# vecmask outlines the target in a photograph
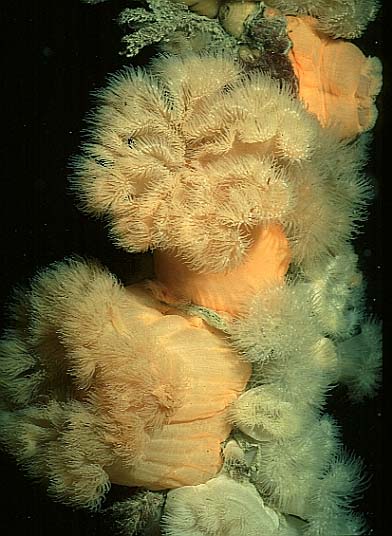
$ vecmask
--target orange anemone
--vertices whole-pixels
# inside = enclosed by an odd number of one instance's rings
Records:
[[[228,414],[230,406],[244,390],[252,369],[226,341],[224,336],[201,319],[188,316],[154,298],[142,282],[125,288],[109,273],[93,263],[72,261],[59,264],[38,276],[29,291],[20,296],[22,301],[14,308],[17,325],[0,344],[0,387],[7,407],[0,415],[4,423],[2,440],[30,474],[47,480],[52,495],[74,505],[97,507],[111,483],[156,490],[201,484],[218,474],[222,464],[221,443],[228,438],[232,428]]]
[[[210,330],[203,320],[182,315],[176,309],[160,304],[140,283],[127,288],[132,321],[128,324],[127,333],[140,331],[140,348],[135,348],[132,364],[122,370],[129,375],[129,389],[134,392],[129,396],[128,416],[122,415],[118,403],[113,405],[113,396],[110,392],[113,386],[124,381],[120,368],[107,369],[96,383],[95,388],[97,406],[103,409],[110,406],[113,413],[112,420],[118,422],[118,428],[123,430],[123,456],[119,456],[106,470],[112,482],[130,486],[141,486],[155,490],[200,484],[215,476],[222,466],[221,443],[229,436],[232,427],[228,417],[229,406],[244,390],[250,375],[250,365],[243,361],[215,330]],[[126,452],[126,445],[129,440],[125,434],[131,430],[135,432],[140,450],[132,453],[133,463],[129,463],[131,454]],[[132,383],[138,366],[145,372],[143,381],[139,384]]]
[[[190,268],[183,262],[177,259],[173,255],[157,250],[154,254],[155,271],[159,281],[165,285],[172,295],[215,310],[231,314],[237,314],[254,294],[272,286],[282,284],[291,259],[289,244],[281,225],[277,224],[258,226],[252,230],[253,243],[249,249],[243,262],[236,268],[220,273],[198,273]]]
[[[333,39],[317,30],[317,20],[309,16],[297,17],[287,15],[287,24],[288,34],[293,46],[288,54],[299,83],[299,96],[305,104],[308,110],[316,115],[323,126],[333,126],[339,138],[351,138],[373,127],[377,116],[377,111],[374,101],[381,88],[382,74],[381,62],[375,57],[367,57],[353,44],[341,39]]]

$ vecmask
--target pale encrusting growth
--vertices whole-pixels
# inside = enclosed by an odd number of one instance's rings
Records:
[[[112,233],[119,245],[132,252],[154,249],[168,250],[188,264],[192,269],[202,272],[217,272],[235,267],[242,261],[251,242],[250,229],[258,224],[279,223],[283,226],[290,241],[294,263],[313,262],[340,248],[352,235],[368,200],[368,188],[356,158],[363,148],[361,144],[339,142],[312,117],[283,85],[262,74],[241,75],[237,64],[230,57],[188,54],[182,57],[158,58],[148,72],[127,69],[112,78],[107,88],[98,92],[98,106],[90,118],[82,156],[74,161],[73,189],[78,193],[81,206],[90,213],[108,218]],[[351,199],[338,194],[351,188],[353,192]],[[336,166],[336,155],[341,152],[341,163]]]
[[[317,18],[319,22],[319,29],[334,38],[340,38],[353,39],[359,37],[364,31],[370,22],[374,20],[378,12],[380,5],[379,0],[268,0],[267,4],[278,9],[283,13],[289,15],[301,15],[305,14],[313,16]]]
[[[210,18],[217,11],[217,1],[202,0],[198,2],[192,2],[192,7],[188,8],[185,1],[177,0],[146,0],[138,4],[130,3],[131,7],[127,7],[120,12],[118,22],[125,30],[133,29],[125,34],[122,40],[125,46],[123,53],[128,57],[134,57],[144,48],[151,45],[157,45],[161,51],[172,53],[187,53],[194,51],[208,50],[216,52],[229,51],[234,54],[238,51],[238,45],[235,39],[224,31],[217,18]]]

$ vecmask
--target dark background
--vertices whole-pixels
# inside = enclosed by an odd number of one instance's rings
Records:
[[[119,276],[126,275],[132,264],[132,257],[115,248],[109,241],[104,225],[79,213],[67,188],[68,163],[70,156],[77,153],[83,117],[91,104],[90,91],[103,85],[108,74],[114,72],[128,60],[119,55],[121,32],[115,20],[119,12],[130,3],[125,0],[114,0],[94,6],[84,5],[77,0],[1,1],[0,10],[3,67],[1,74],[1,174],[0,178],[1,254],[0,316],[4,315],[4,307],[13,286],[27,281],[38,269],[72,254],[98,258]],[[2,455],[0,467],[3,494],[0,504],[0,533],[4,536],[23,534],[46,536],[54,533],[81,536],[107,535],[108,531],[99,515],[73,511],[48,499],[44,490],[29,482],[15,467],[12,461]],[[354,406],[348,401],[345,390],[340,388],[334,392],[329,409],[334,412],[342,426],[346,447],[364,459],[371,482],[358,507],[367,514],[373,536],[384,536],[382,499],[383,493],[382,439],[383,405],[381,395],[364,405]],[[375,139],[368,173],[375,177],[377,194],[363,233],[356,243],[368,285],[369,309],[378,316],[382,317],[382,205],[382,172],[386,93],[389,89],[390,77],[386,71],[383,91],[378,100],[380,115],[374,133]],[[383,13],[370,25],[365,37],[357,42],[365,54],[380,56],[387,70],[384,46]],[[137,62],[146,62],[142,56]]]

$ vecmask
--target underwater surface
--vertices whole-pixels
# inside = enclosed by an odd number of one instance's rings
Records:
[[[120,10],[127,6],[127,1],[116,0],[91,7],[74,0],[60,1],[41,0],[37,2],[13,2],[8,6],[1,5],[0,11],[7,28],[3,34],[5,62],[1,84],[4,92],[3,103],[6,120],[2,143],[1,242],[1,303],[5,304],[13,287],[28,281],[36,270],[70,255],[97,258],[113,272],[126,281],[132,271],[138,271],[151,262],[147,254],[140,260],[114,247],[108,238],[105,225],[84,215],[76,208],[74,199],[68,190],[69,160],[78,150],[83,119],[91,104],[90,91],[104,85],[107,75],[119,69],[128,60],[117,53],[122,35],[115,21]],[[27,479],[5,455],[1,455],[1,471],[4,494],[1,506],[0,533],[6,536],[24,534],[45,536],[54,533],[75,536],[108,534],[99,515],[78,511],[53,502],[41,488]],[[377,101],[379,116],[373,132],[374,139],[367,171],[375,180],[376,195],[363,230],[354,243],[367,283],[368,311],[382,319],[382,245],[383,241],[382,206],[388,210],[390,203],[382,197],[385,92],[389,91],[390,79],[383,44],[384,22],[382,10],[376,21],[370,24],[363,38],[355,41],[366,55],[379,56],[384,66],[384,87]],[[347,449],[363,459],[370,482],[358,504],[358,511],[365,513],[373,536],[383,536],[383,490],[382,439],[383,405],[382,387],[374,399],[354,406],[348,399],[345,388],[339,387],[333,391],[327,410],[337,417]],[[131,63],[144,65],[151,51],[146,50]],[[109,500],[123,493],[121,489],[112,489]]]

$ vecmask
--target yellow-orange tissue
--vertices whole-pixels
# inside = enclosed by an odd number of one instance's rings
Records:
[[[113,483],[131,486],[141,486],[154,490],[199,484],[215,476],[221,467],[221,442],[227,439],[231,431],[228,416],[228,408],[244,389],[250,375],[250,365],[242,361],[221,337],[211,332],[203,322],[196,324],[191,318],[175,314],[175,310],[163,306],[144,289],[142,283],[127,288],[133,318],[134,330],[139,329],[143,346],[130,360],[134,362],[128,366],[129,390],[134,392],[133,377],[140,361],[142,369],[150,372],[139,386],[141,399],[139,407],[134,406],[135,398],[125,413],[121,414],[119,407],[106,402],[106,395],[110,401],[111,395],[108,391],[119,379],[120,371],[115,368],[106,370],[102,375],[102,380],[97,379],[94,391],[96,404],[100,408],[110,407],[114,414],[112,419],[122,421],[118,429],[123,437],[123,455],[119,456],[113,464],[105,469]],[[127,464],[126,443],[126,433],[133,430],[138,434],[138,452],[132,452],[133,464]],[[148,349],[153,342],[156,353],[150,353]],[[135,417],[140,423],[134,430]]]
[[[253,242],[248,251],[243,262],[236,268],[220,273],[199,273],[191,269],[183,262],[177,259],[171,254],[158,250],[154,252],[154,261],[156,274],[159,281],[165,285],[172,295],[176,295],[180,299],[186,299],[196,304],[233,315],[239,312],[252,296],[266,288],[283,283],[291,258],[289,244],[281,225],[277,224],[254,227],[250,232]]]
[[[377,118],[377,109],[375,105],[375,99],[381,89],[382,75],[381,61],[375,57],[366,57],[357,46],[342,39],[333,39],[317,29],[317,20],[309,16],[297,17],[287,15],[287,25],[288,35],[292,42],[292,47],[289,53],[289,57],[299,84],[299,96],[309,111],[315,114],[323,126],[332,126],[339,138],[351,138],[372,128]]]

